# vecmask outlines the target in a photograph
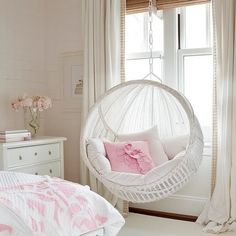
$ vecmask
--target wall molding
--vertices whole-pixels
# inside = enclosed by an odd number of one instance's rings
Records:
[[[130,208],[132,209],[133,208],[143,210],[158,212],[163,212],[171,214],[187,215],[194,216],[198,216],[202,211],[205,205],[208,200],[208,198],[195,196],[182,195],[178,194],[174,194],[174,195],[168,197],[168,198],[158,201],[150,203],[146,203],[138,204],[130,203]]]
[[[208,198],[202,197],[192,196],[186,195],[176,194],[172,194],[174,195],[167,197],[171,199],[181,200],[196,201],[201,202],[205,202],[209,199]]]
[[[189,215],[179,214],[166,212],[156,211],[144,209],[130,207],[129,210],[129,212],[146,215],[158,217],[173,219],[178,220],[194,222],[197,220],[197,216],[193,216]]]

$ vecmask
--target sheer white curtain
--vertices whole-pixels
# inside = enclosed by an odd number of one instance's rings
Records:
[[[213,0],[213,8],[215,35],[216,77],[216,111],[217,125],[215,126],[216,130],[216,161],[217,159],[215,186],[210,202],[207,205],[205,209],[197,221],[205,225],[204,231],[208,232],[217,233],[236,229],[236,69],[236,13],[236,0]]]
[[[82,8],[84,31],[84,67],[83,102],[82,120],[84,121],[90,108],[103,93],[113,86],[121,82],[121,67],[120,69],[121,55],[120,29],[121,23],[121,0],[83,0]],[[117,197],[113,195],[96,179],[91,175],[81,159],[80,165],[81,165],[80,171],[81,181],[82,184],[86,184],[90,186],[92,190],[100,194],[108,200],[114,205],[117,203]]]

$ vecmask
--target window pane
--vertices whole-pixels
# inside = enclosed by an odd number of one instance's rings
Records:
[[[153,12],[153,27],[152,25],[153,31],[153,50],[156,51],[163,51],[163,39],[164,35],[163,26],[163,16],[162,11],[158,11],[155,15]]]
[[[190,6],[185,8],[186,15],[185,16],[185,29],[186,39],[185,44],[186,42],[186,48],[196,48],[209,47],[207,39],[208,35],[208,29],[207,24],[209,24],[207,10],[207,6],[208,5],[204,4],[202,5],[198,5]]]
[[[148,12],[144,12],[146,13],[142,13],[126,15],[126,53],[148,52],[149,50],[149,17]],[[163,50],[163,25],[162,12],[158,10],[158,13],[154,14],[153,12],[153,26],[152,24],[153,32],[153,50]]]
[[[128,53],[146,51],[146,40],[148,39],[144,38],[147,36],[146,30],[147,32],[147,28],[144,27],[145,20],[144,15],[144,13],[140,13],[138,14],[134,14],[126,15],[126,53]]]
[[[149,72],[149,59],[140,59],[136,60],[127,60],[126,63],[126,80],[132,80],[143,79]],[[161,78],[162,72],[162,66],[161,59],[157,58],[155,58],[153,62],[153,68],[154,72],[157,76]]]
[[[213,93],[212,95],[213,81],[213,61],[211,55],[202,55],[198,56],[184,56],[184,91],[187,98],[188,98],[192,105],[195,113],[198,118],[203,130],[204,138],[206,142],[211,141],[211,136],[212,114],[212,101]]]

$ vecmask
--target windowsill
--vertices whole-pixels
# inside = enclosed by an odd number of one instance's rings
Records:
[[[212,142],[204,142],[204,148],[212,148]]]

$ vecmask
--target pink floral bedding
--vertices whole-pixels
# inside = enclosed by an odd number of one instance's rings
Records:
[[[103,198],[91,191],[86,187],[70,182],[65,181],[57,178],[51,178],[47,176],[42,177],[10,172],[0,172],[0,236],[5,235],[19,236],[38,235],[68,236],[79,235],[104,227],[104,235],[111,236],[116,235],[124,223],[123,217],[106,201]]]

